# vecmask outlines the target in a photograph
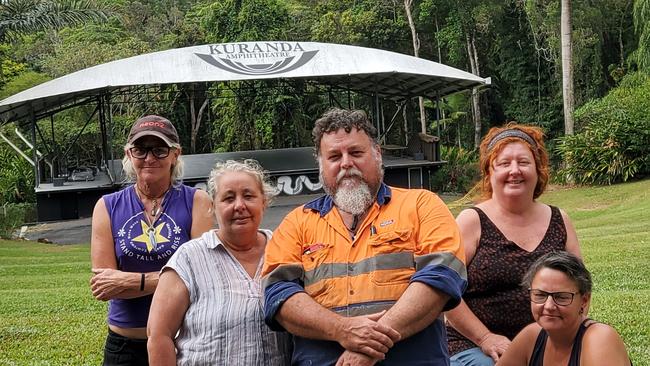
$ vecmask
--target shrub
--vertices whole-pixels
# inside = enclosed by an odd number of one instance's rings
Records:
[[[571,136],[562,137],[556,147],[563,160],[566,166],[558,171],[558,179],[563,182],[570,181],[582,184],[610,184],[626,181],[634,177],[647,175],[650,171],[650,77],[642,73],[635,73],[625,77],[620,85],[603,98],[589,102],[575,112],[576,125],[583,126],[581,132]]]
[[[34,183],[34,173],[31,165],[24,159],[20,156],[7,144],[0,139],[0,206],[5,203],[35,202]]]
[[[26,221],[26,217],[32,213],[34,205],[29,203],[6,203],[0,207],[0,238],[11,239],[14,231]]]
[[[441,159],[448,162],[442,166],[433,174],[431,185],[433,190],[439,192],[443,192],[466,193],[474,186],[479,179],[480,175],[478,167],[478,155],[476,151],[452,146],[453,147],[441,146]]]

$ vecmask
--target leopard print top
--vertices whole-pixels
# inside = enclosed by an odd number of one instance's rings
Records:
[[[553,251],[565,250],[567,237],[567,233],[560,211],[557,207],[551,206],[551,219],[545,235],[534,251],[528,252],[506,238],[503,234],[481,209],[472,207],[479,215],[481,227],[481,235],[474,259],[467,265],[468,279],[468,287],[463,297],[468,306],[487,328],[493,333],[505,336],[512,340],[519,331],[534,321],[531,314],[527,290],[520,285],[526,271],[533,262],[544,254]],[[448,325],[447,329],[449,353],[453,355],[457,353],[477,346]]]

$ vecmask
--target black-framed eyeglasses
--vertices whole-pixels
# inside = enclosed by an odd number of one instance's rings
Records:
[[[546,302],[548,297],[551,296],[556,305],[562,306],[566,306],[570,305],[573,301],[574,297],[577,293],[567,292],[547,292],[542,290],[536,289],[528,289],[531,301],[538,304],[542,304]]]
[[[151,152],[154,157],[158,159],[163,159],[169,156],[171,148],[166,146],[142,147],[134,146],[129,149],[132,157],[139,159],[146,159],[147,153]]]

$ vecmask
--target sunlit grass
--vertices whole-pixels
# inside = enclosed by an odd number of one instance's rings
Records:
[[[604,187],[580,188],[558,190],[542,195],[542,201],[561,207],[569,214],[577,230],[585,261],[593,276],[594,286],[590,316],[594,319],[610,324],[618,330],[626,344],[634,365],[650,365],[650,309],[647,305],[650,301],[650,180]]]
[[[28,242],[0,241],[0,365],[101,365],[101,352],[106,334],[105,318],[106,314],[106,303],[97,301],[92,297],[88,285],[90,274],[89,249],[88,244],[65,246]]]

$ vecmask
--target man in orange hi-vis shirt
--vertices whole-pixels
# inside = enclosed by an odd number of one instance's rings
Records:
[[[395,188],[384,185],[381,152],[376,140],[376,130],[363,111],[332,109],[316,121],[313,134],[321,178],[326,195],[292,211],[280,224],[267,247],[264,264],[265,320],[272,329],[288,331],[294,335],[293,365],[448,365],[449,360],[442,312],[457,306],[467,283],[464,253],[455,219],[438,196],[428,190]]]

